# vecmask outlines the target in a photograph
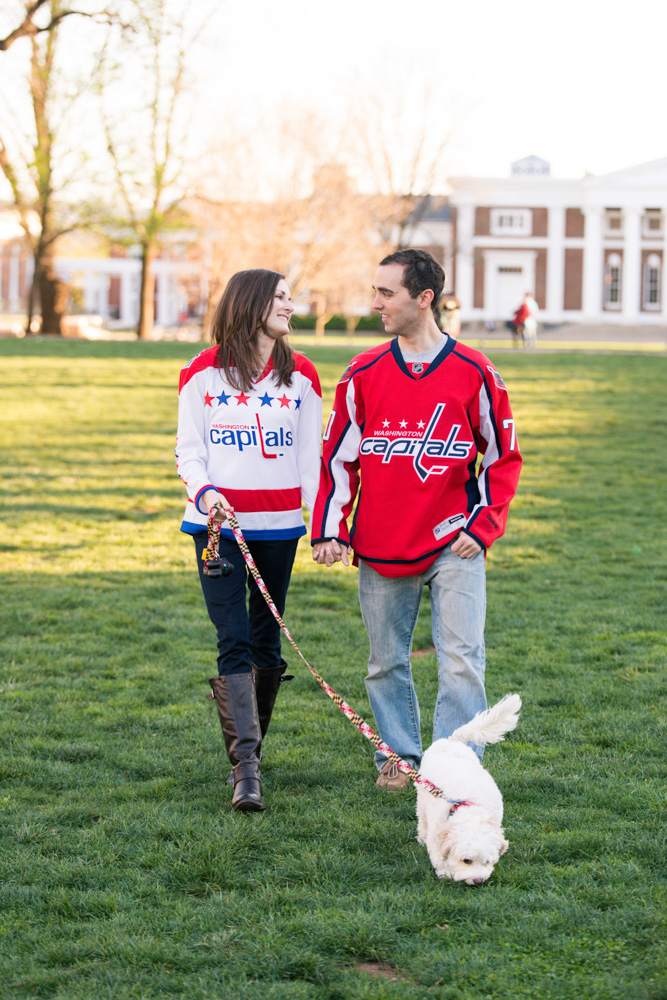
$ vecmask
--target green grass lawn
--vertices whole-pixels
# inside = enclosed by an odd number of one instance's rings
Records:
[[[0,718],[0,996],[98,1000],[185,998],[192,1000],[511,1000],[665,1000],[665,564],[665,357],[493,353],[511,394],[526,465],[506,534],[488,558],[488,700],[516,690],[525,702],[518,729],[485,757],[505,796],[505,829],[511,845],[488,884],[474,889],[437,880],[415,836],[414,792],[386,795],[375,788],[371,746],[343,717],[288,646],[285,653],[297,677],[281,695],[266,745],[264,814],[231,814],[226,762],[215,708],[204,700],[214,668],[214,638],[197,581],[191,541],[178,530],[185,497],[173,461],[178,370],[195,351],[187,345],[0,341],[2,481]],[[288,600],[286,623],[312,665],[372,724],[364,687],[367,644],[356,600],[356,570],[316,568],[302,543]],[[414,664],[427,744],[437,681],[425,603],[416,634]],[[325,411],[352,348],[311,348],[325,387]]]

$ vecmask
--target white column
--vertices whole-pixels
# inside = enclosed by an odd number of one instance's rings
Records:
[[[627,322],[637,322],[640,306],[641,252],[641,214],[640,210],[633,208],[624,210],[624,251],[623,255],[622,312],[623,319]]]
[[[119,319],[123,324],[132,325],[135,321],[132,309],[132,275],[125,273],[120,273],[120,312]]]
[[[12,247],[10,259],[9,270],[8,308],[11,313],[17,313],[21,311],[21,306],[19,288],[19,271],[20,247],[16,245]]]
[[[583,310],[586,320],[600,321],[602,314],[603,272],[603,253],[602,230],[603,208],[584,208],[585,220],[585,226],[583,272]]]
[[[84,284],[84,309],[87,314],[94,314],[97,309],[97,275],[91,268],[87,268],[85,273]]]
[[[473,252],[474,210],[473,206],[462,206],[457,208],[457,244],[455,248],[456,258],[456,286],[454,293],[461,303],[462,318],[469,318],[474,307],[474,298],[473,294],[474,282]]]
[[[554,207],[549,209],[549,219],[547,255],[546,316],[553,321],[562,319],[564,292],[564,246],[565,224],[565,209],[561,207]]]
[[[98,272],[98,287],[97,308],[96,312],[104,319],[108,318],[109,307],[108,303],[109,293],[109,276],[106,271]]]
[[[166,269],[159,272],[157,303],[157,313],[156,320],[158,324],[164,327],[171,325],[170,307],[170,277]]]

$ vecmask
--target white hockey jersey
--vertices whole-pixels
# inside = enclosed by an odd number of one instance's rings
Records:
[[[302,501],[310,511],[316,496],[319,477],[322,418],[321,388],[315,367],[309,359],[295,352],[291,386],[276,385],[272,361],[247,393],[230,386],[217,362],[218,347],[203,350],[181,370],[179,389],[179,409],[176,454],[177,470],[187,489],[188,499],[181,530],[192,535],[206,529],[207,512],[200,507],[201,495],[211,488],[221,491],[232,505],[246,539],[287,539],[302,536],[306,530],[302,514]],[[231,530],[222,525],[222,536],[233,537]]]

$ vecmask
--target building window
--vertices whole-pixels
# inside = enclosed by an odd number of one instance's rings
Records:
[[[663,224],[662,213],[660,209],[646,209],[643,219],[643,235],[646,237],[661,237],[663,230]]]
[[[659,311],[661,307],[661,279],[662,261],[660,255],[656,254],[650,254],[645,262],[643,273],[643,290],[642,297],[643,309],[649,311]]]
[[[621,302],[622,260],[620,255],[615,253],[609,255],[606,260],[604,278],[604,308],[608,310],[621,309]]]
[[[623,219],[622,210],[619,208],[607,208],[605,214],[605,223],[606,221],[605,232],[607,236],[617,236],[622,234],[623,226]]]
[[[532,211],[525,209],[491,209],[490,228],[491,235],[498,236],[530,236],[532,232]]]

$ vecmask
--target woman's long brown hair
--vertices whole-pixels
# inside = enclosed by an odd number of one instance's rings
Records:
[[[284,275],[267,269],[252,269],[238,272],[231,277],[213,316],[210,338],[213,345],[219,345],[217,362],[229,384],[242,391],[248,391],[261,373],[263,366],[258,347],[258,335],[261,330],[267,335],[266,318],[271,307],[277,286]],[[278,385],[291,385],[293,368],[293,350],[283,338],[275,340],[272,352],[273,372]]]

